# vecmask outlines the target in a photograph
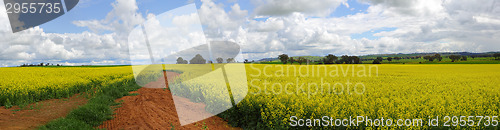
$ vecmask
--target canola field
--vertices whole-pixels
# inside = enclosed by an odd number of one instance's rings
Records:
[[[27,67],[5,68],[0,68],[0,106],[5,106],[9,107],[15,105],[30,103],[48,99],[67,97],[71,96],[74,94],[97,88],[108,84],[125,80],[133,80],[132,70],[131,70],[130,66],[125,66],[121,67]]]
[[[170,87],[176,95],[186,97],[195,102],[202,102],[207,105],[206,110],[214,113],[223,112],[217,115],[226,119],[231,124],[242,128],[255,129],[259,128],[268,129],[357,129],[361,128],[390,129],[434,129],[462,128],[483,129],[498,129],[500,110],[500,65],[490,64],[390,65],[386,64],[378,65],[290,65],[268,64],[244,64],[244,67],[227,65],[223,67],[219,64],[207,65],[167,65],[162,69],[183,73],[176,79],[186,83],[173,85],[174,81],[169,81]],[[121,67],[68,67],[48,68],[40,67],[18,68],[0,68],[0,105],[5,106],[26,103],[55,98],[66,97],[76,93],[92,90],[111,83],[134,79],[134,74],[130,65]],[[146,82],[159,76],[155,71],[151,77],[149,73],[136,74],[135,78],[144,78]],[[231,102],[226,99],[229,93],[236,102],[238,107],[232,107]],[[223,91],[224,81],[230,81],[226,85],[231,86],[231,92]],[[428,126],[433,119],[439,119],[438,126]],[[351,124],[352,118],[365,120],[358,124]],[[402,124],[398,126],[398,119],[402,119]],[[202,79],[195,82],[190,79]],[[224,73],[219,69],[226,68]],[[207,87],[200,90],[200,86]],[[240,82],[242,77],[245,82]]]
[[[230,121],[229,123],[240,127],[254,129],[258,128],[273,129],[310,129],[314,128],[325,129],[337,128],[344,129],[374,128],[393,129],[466,128],[482,129],[487,128],[497,129],[500,112],[500,65],[493,64],[431,65],[284,65],[262,64],[245,64],[248,87],[248,93],[235,107],[218,115]],[[188,94],[182,95],[195,101],[211,103],[223,100],[227,97],[218,89],[196,89],[198,85],[194,85],[171,89],[184,89]],[[429,126],[431,119],[438,119],[437,126]],[[234,94],[239,91],[233,89],[233,96],[236,98],[242,94]],[[200,71],[189,71],[182,74],[196,73]],[[208,105],[206,111],[215,109]],[[352,118],[356,119],[355,124],[351,124]],[[226,102],[218,104],[229,104]],[[365,122],[356,123],[361,120]]]
[[[427,124],[429,119],[439,117],[440,128],[462,128],[463,122],[467,122],[466,127],[483,128],[487,126],[497,128],[498,118],[478,122],[480,118],[475,117],[470,120],[464,119],[470,116],[500,116],[500,65],[473,64],[459,65],[332,65],[324,67],[320,65],[303,66],[263,65],[254,64],[246,66],[250,90],[248,95],[238,106],[239,113],[252,114],[259,114],[262,125],[268,128],[291,128],[291,125],[298,125],[298,119],[304,119],[303,123],[310,119],[321,119],[324,115],[336,119],[349,119],[349,116],[364,116],[364,120],[369,119],[392,119],[395,123],[390,127],[379,126],[379,128],[430,128]],[[396,119],[422,119],[424,126],[396,126]],[[346,128],[363,128],[367,124],[361,123],[357,125],[339,125]],[[458,120],[452,116],[467,116]],[[442,119],[450,115],[450,119]],[[335,125],[335,119],[331,124]],[[296,118],[291,119],[292,115]],[[371,127],[372,123],[367,125]]]

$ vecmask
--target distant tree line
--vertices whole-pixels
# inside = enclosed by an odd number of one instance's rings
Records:
[[[365,58],[367,59],[361,59],[357,56],[353,56],[343,55],[339,57],[336,56],[332,54],[329,54],[325,56],[318,61],[314,61],[308,60],[303,57],[291,57],[286,54],[282,54],[278,56],[278,58],[281,62],[281,63],[285,64],[289,63],[292,64],[295,62],[302,64],[308,62],[317,62],[320,64],[360,64],[362,60],[363,61],[368,61],[373,60],[372,64],[380,64],[385,60],[389,61],[390,62],[394,60],[411,59],[424,59],[432,62],[433,61],[442,61],[444,57],[439,54],[421,56],[393,57],[381,58],[383,57],[377,57],[374,59]],[[450,55],[446,57],[452,60],[452,62],[461,61],[466,61],[468,60],[468,56],[460,55]],[[473,59],[477,57],[495,57],[495,60],[500,60],[500,53],[494,53],[496,54],[488,55],[470,55],[469,57],[473,58]]]
[[[318,61],[315,61],[309,60],[303,57],[298,57],[296,60],[294,57],[290,57],[286,54],[281,54],[283,55],[279,55],[278,58],[281,62],[281,63],[286,64],[288,63],[292,64],[295,62],[299,63],[301,65],[305,63],[314,62],[319,62],[319,64],[359,64],[361,63],[361,59],[360,58],[356,56],[352,56],[344,55],[340,57],[340,58],[334,55],[330,54],[322,58]]]
[[[496,53],[492,54],[484,54],[466,55],[459,54],[457,55],[451,55],[447,56],[448,58],[452,60],[452,62],[459,61],[465,61],[469,60],[467,58],[469,57],[473,59],[480,57],[494,57],[496,61],[497,60],[500,60],[500,53]],[[426,60],[431,61],[431,62],[436,60],[438,61],[442,61],[443,57],[439,54],[436,54],[432,55],[421,56],[409,57],[405,57],[401,59],[417,59],[422,58]],[[390,61],[389,58],[388,61]],[[396,58],[395,56],[394,58]]]
[[[213,63],[212,61],[208,61],[205,59],[199,54],[195,55],[188,63],[188,61],[183,59],[182,57],[178,57],[176,61],[177,61],[176,64],[200,64]],[[226,63],[234,63],[236,62],[234,58],[227,58],[226,61]],[[214,60],[218,63],[223,63],[224,61],[224,59],[220,57],[219,57]],[[248,60],[245,60],[245,62],[248,62]]]
[[[41,63],[37,64],[23,64],[18,67],[35,67],[50,66],[64,66],[61,64],[56,64],[56,65],[49,63]]]
[[[495,57],[495,60],[500,60],[500,53],[496,53],[492,55],[494,56],[492,57]]]

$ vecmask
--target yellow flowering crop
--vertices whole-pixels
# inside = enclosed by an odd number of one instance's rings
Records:
[[[68,97],[73,94],[89,90],[101,86],[118,79],[126,78],[133,79],[132,70],[128,65],[123,67],[44,67],[26,67],[4,68],[0,68],[0,105],[15,105],[34,102],[42,100],[55,98]]]

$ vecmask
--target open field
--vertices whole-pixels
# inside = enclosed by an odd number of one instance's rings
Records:
[[[422,119],[424,126],[409,126],[416,129],[427,128],[427,120],[439,116],[442,121],[444,116],[500,116],[500,106],[500,65],[496,64],[419,64],[345,65],[290,65],[268,64],[244,64],[244,69],[237,69],[226,66],[227,71],[246,75],[248,93],[242,93],[237,89],[233,89],[231,94],[240,101],[236,106],[217,115],[222,118],[229,124],[246,129],[267,128],[304,128],[309,129],[313,127],[291,127],[300,119],[320,119],[324,116],[341,119],[360,116],[372,119]],[[121,66],[119,67],[55,67],[45,68],[41,67],[25,68],[0,68],[4,75],[2,79],[7,82],[0,83],[2,91],[3,106],[7,105],[6,98],[10,101],[11,105],[69,96],[81,92],[92,90],[116,84],[101,91],[109,91],[120,87],[115,82],[129,81],[133,78],[131,66]],[[221,104],[230,105],[223,99],[225,94],[215,87],[208,89],[197,89],[196,84],[210,84],[209,82],[217,80],[216,76],[207,75],[213,69],[222,68],[217,63],[213,66],[206,64],[204,65],[167,65],[164,69],[182,73],[177,79],[186,81],[201,76],[208,76],[203,82],[191,82],[187,85],[170,86],[172,90],[179,91],[185,90],[189,92],[175,96],[185,97],[195,103],[204,103],[206,112],[214,111]],[[499,121],[498,117],[490,120],[489,126],[481,125],[471,127],[480,129],[487,128],[499,128],[493,126],[493,120]],[[363,128],[368,126],[362,124],[358,126],[341,126],[336,128]],[[131,119],[128,114],[119,114],[119,119]],[[384,126],[381,128],[410,128],[405,126]],[[453,125],[454,121],[450,121],[451,128],[465,128]],[[132,100],[139,100],[150,101],[149,98],[136,98]],[[69,120],[63,119],[52,124],[66,124],[61,122]],[[113,129],[119,129],[120,126],[112,125]],[[230,86],[236,86],[243,84],[238,82]],[[93,127],[101,124],[93,121]],[[447,128],[440,124],[439,128]],[[68,116],[70,120],[76,117]],[[112,118],[106,117],[100,121]],[[172,123],[178,121],[163,121]],[[225,123],[217,120],[218,124]],[[171,91],[164,91],[160,89],[162,93]],[[119,94],[116,98],[123,96]]]
[[[125,66],[123,67],[29,67],[7,68],[0,68],[1,75],[0,76],[0,102],[0,106],[5,106],[9,107],[15,105],[25,104],[48,99],[68,97],[74,94],[87,91],[91,89],[98,88],[125,78],[131,78],[130,76],[132,72],[129,66]]]
[[[500,73],[500,65],[492,64],[477,64],[417,65],[316,65],[304,66],[294,65],[278,65],[246,64],[249,92],[242,102],[235,108],[218,115],[228,120],[230,124],[246,128],[294,128],[290,124],[297,123],[290,120],[293,115],[297,119],[319,119],[325,116],[343,119],[352,116],[364,116],[374,119],[382,117],[386,119],[422,119],[424,124],[432,117],[457,116],[498,116],[500,112],[500,90],[499,85]],[[210,96],[215,93],[209,91],[202,91],[203,96]],[[359,126],[348,126],[345,128],[364,128],[364,124]],[[414,128],[428,128],[428,126],[414,126]],[[447,128],[442,123],[439,128]],[[407,128],[407,127],[392,127],[387,128]],[[475,128],[486,128],[481,125]],[[455,128],[464,128],[456,126]]]

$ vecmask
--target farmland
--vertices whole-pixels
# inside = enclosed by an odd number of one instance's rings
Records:
[[[125,66],[123,67],[30,67],[8,68],[0,68],[1,73],[0,78],[0,103],[1,106],[8,106],[25,104],[48,99],[68,97],[74,94],[82,92],[112,83],[124,79],[131,80],[131,70],[129,66]]]
[[[350,65],[346,64],[334,65],[290,65],[268,64],[244,64],[245,68],[239,69],[226,65],[226,71],[241,74],[246,73],[246,79],[248,86],[248,91],[246,95],[237,89],[232,89],[232,95],[240,101],[236,106],[217,115],[228,121],[231,125],[248,129],[263,128],[285,129],[290,128],[326,128],[322,126],[293,126],[300,119],[320,119],[326,116],[338,119],[347,119],[358,116],[374,119],[422,119],[424,126],[379,126],[379,128],[413,128],[418,129],[429,128],[427,120],[438,117],[442,120],[444,116],[500,116],[500,110],[500,72],[500,65],[496,64],[414,64]],[[133,79],[132,70],[128,65],[119,67],[52,67],[0,68],[2,73],[0,85],[0,100],[3,106],[35,102],[48,99],[66,97],[120,81]],[[189,99],[193,102],[203,102],[207,104],[206,111],[218,111],[217,105],[224,104],[226,109],[230,103],[222,99],[226,93],[222,93],[215,87],[208,89],[202,89],[196,88],[197,84],[207,84],[220,85],[211,81],[221,80],[215,76],[208,75],[204,82],[191,82],[187,85],[170,86],[172,91],[186,91],[190,93],[176,93]],[[214,66],[206,65],[168,65],[163,69],[182,73],[177,79],[187,81],[210,72],[210,70],[220,68],[216,63]],[[498,128],[493,126],[494,119],[490,119],[490,123],[487,127],[484,122],[478,126],[466,126],[480,129],[489,128]],[[340,126],[335,128],[355,128],[376,127],[372,125]],[[465,128],[461,126],[453,126],[454,121],[450,121],[451,128]],[[433,128],[448,128],[440,121],[441,125]],[[230,86],[241,86],[243,83],[238,82]],[[478,123],[477,119],[473,120]]]
[[[417,118],[426,121],[437,116],[441,117],[448,116],[498,116],[500,111],[500,88],[498,79],[500,79],[500,66],[495,64],[491,65],[484,64],[438,65],[379,65],[371,72],[367,69],[371,67],[367,65],[328,65],[324,67],[317,65],[304,66],[250,64],[246,66],[249,89],[248,95],[235,108],[218,115],[229,120],[231,124],[245,128],[298,128],[290,126],[292,116],[301,119],[320,119],[324,116],[343,119],[353,116],[362,116],[371,118],[400,119],[412,119]],[[339,126],[346,128],[363,128],[368,126],[362,125],[356,126]],[[389,128],[409,128],[406,126],[383,126]],[[426,128],[430,126],[409,126],[416,128]],[[208,91],[202,96],[208,96],[214,94]],[[485,128],[485,124],[472,127]],[[361,75],[363,72],[370,73],[365,76]],[[454,128],[464,128],[459,126],[452,126]],[[313,70],[316,74],[310,75]],[[337,72],[341,74],[335,76]],[[442,124],[438,127],[443,128]]]

